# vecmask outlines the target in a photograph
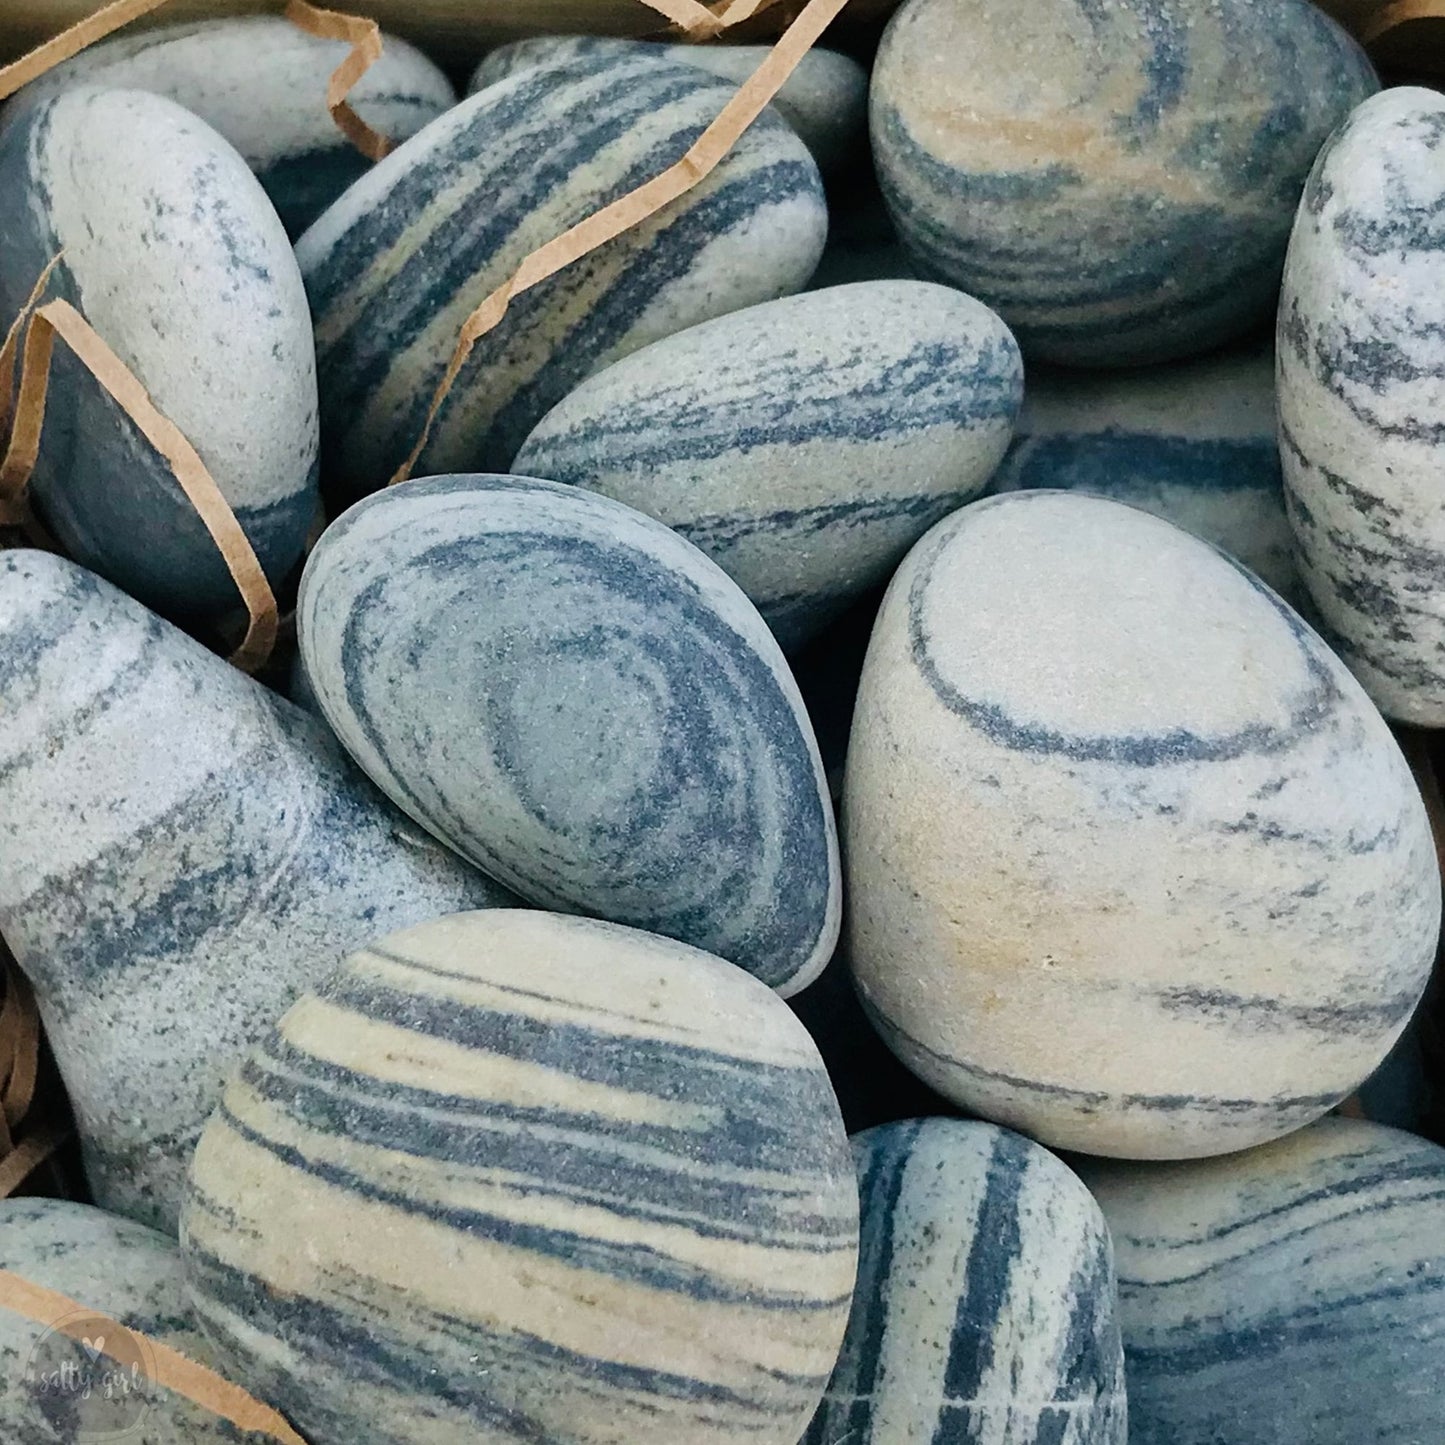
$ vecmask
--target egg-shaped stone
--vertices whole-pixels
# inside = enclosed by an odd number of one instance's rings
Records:
[[[1445,1438],[1445,1392],[1441,1392],[1442,1293],[1445,1289],[1445,1150],[1413,1135],[1367,1122],[1329,1118],[1288,1139],[1224,1159],[1155,1166],[1078,1162],[1102,1208],[1114,1238],[1129,1389],[1131,1445],[1258,1445],[1358,1445],[1367,1441],[1419,1445]]]
[[[233,1064],[304,988],[327,974],[351,950],[378,934],[451,910],[500,905],[511,896],[420,833],[354,770],[325,725],[251,680],[92,574],[51,554],[16,549],[0,555],[0,928],[36,990],[41,1016],[76,1113],[87,1179],[97,1203],[142,1222],[174,1232],[187,1160]]]
[[[1308,1124],[1349,1093],[1377,1066],[1405,1025],[1427,980],[1440,925],[1440,879],[1427,817],[1415,780],[1388,728],[1345,667],[1287,605],[1248,572],[1184,531],[1141,511],[1087,495],[1037,491],[990,498],[946,518],[918,544],[895,577],[873,633],[861,684],[845,778],[844,819],[852,962],[864,1003],[887,1040],[928,1083],[974,1112],[1058,1146],[1127,1157],[1187,1157],[1243,1148]]]
[[[326,531],[307,564],[297,612],[306,675],[329,722],[357,762],[393,800],[455,850],[539,906],[589,913],[708,948],[788,994],[804,987],[827,963],[838,935],[840,883],[833,815],[813,733],[787,663],[755,609],[717,566],[665,526],[599,494],[532,479],[473,474],[416,481],[364,500]]]
[[[275,211],[241,156],[209,126],[169,99],[139,91],[76,86],[23,109],[0,138],[0,315],[17,316],[48,263],[62,252],[46,294],[72,303],[138,378],[159,410],[189,439],[226,498],[275,586],[300,559],[316,506],[317,387],[310,317],[296,259]],[[214,541],[164,461],[63,343],[56,343],[44,430],[31,490],[39,515],[69,554],[161,612],[191,621],[240,606],[239,595]]]
[[[1274,306],[1294,209],[1319,146],[1354,106],[1379,87],[1374,71],[1358,44],[1309,0],[1114,0],[906,0],[886,31],[871,80],[870,128],[882,186],[905,243],[927,269],[994,306],[1016,331],[1026,355],[1072,364],[1111,366],[1148,363],[1200,353],[1263,320]]]
[[[658,937],[593,921],[518,910],[456,915],[394,935],[355,955],[318,991],[302,998],[232,1080],[195,1156],[182,1242],[196,1311],[230,1365],[314,1441],[408,1445],[457,1440],[565,1440],[576,1445],[795,1445],[826,1384],[845,1328],[857,1257],[857,1200],[846,1140],[826,1073],[806,1032],[775,994],[722,960]]]
[[[535,250],[679,160],[732,93],[724,83],[644,49],[628,56],[594,55],[528,69],[466,100],[382,161],[318,220],[296,246],[316,321],[326,485],[337,496],[352,501],[387,482],[418,441],[433,397],[469,313]],[[653,217],[512,300],[504,320],[479,340],[440,414],[415,474],[505,467],[537,420],[592,371],[688,325],[803,288],[821,256],[827,221],[818,169],[801,141],[776,114],[764,114],[704,181]]]
[[[872,1129],[852,1140],[861,1198],[859,1275],[840,1361],[802,1445],[897,1445],[903,1442],[1006,1441],[1026,1445],[1125,1445],[1127,1413],[1112,1247],[1100,1209],[1076,1175],[1040,1145],[989,1123],[921,1118]]]
[[[1013,337],[995,313],[962,293],[930,283],[880,280],[784,298],[719,318],[652,344],[588,379],[541,420],[512,462],[512,472],[588,487],[660,519],[713,558],[751,598],[786,650],[799,646],[868,588],[882,584],[914,541],[939,519],[979,494],[1005,454],[1023,395],[1022,364]]]
[[[1445,267],[1438,214],[1445,201],[1445,176],[1439,153],[1445,101],[1436,91],[1399,87],[1362,104],[1321,153],[1299,209],[1287,263],[1278,324],[1280,444],[1290,514],[1304,578],[1338,649],[1382,711],[1396,719],[1428,727],[1445,725],[1445,517],[1438,500],[1440,470],[1445,463]]]

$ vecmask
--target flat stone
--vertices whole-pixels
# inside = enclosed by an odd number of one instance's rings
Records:
[[[971,1111],[1057,1146],[1122,1157],[1184,1157],[1222,1152],[1275,1138],[1322,1115],[1370,1074],[1404,1028],[1428,977],[1440,920],[1440,877],[1420,791],[1389,729],[1341,662],[1276,594],[1207,545],[1145,512],[1080,494],[1021,491],[968,506],[930,531],[895,576],[874,631],[860,689],[845,782],[844,814],[852,963],[865,1005],[888,1041],[924,1080]]]
[[[0,703],[6,722],[0,742],[0,928],[36,989],[42,1018],[76,1112],[88,1181],[98,1204],[173,1233],[187,1160],[231,1066],[295,998],[357,946],[393,928],[459,908],[493,906],[510,896],[419,833],[352,768],[326,728],[76,565],[48,554],[19,550],[0,553]]]
[[[1379,707],[1390,717],[1429,728],[1445,725],[1445,520],[1437,494],[1445,456],[1445,361],[1441,355],[1445,314],[1445,265],[1437,217],[1445,197],[1440,151],[1445,102],[1436,91],[1400,87],[1364,103],[1322,151],[1299,211],[1289,252],[1279,316],[1281,455],[1301,570],[1334,643]]]
[[[317,402],[314,352],[305,292],[289,242],[271,204],[242,159],[215,131],[173,101],[140,91],[75,86],[25,108],[0,135],[0,191],[10,200],[0,213],[0,316],[17,316],[47,263],[64,249],[47,294],[71,302],[130,367],[160,409],[190,440],[231,505],[274,585],[299,561],[316,506]],[[191,621],[240,607],[239,595],[214,543],[165,462],[62,343],[56,343],[41,450],[30,488],[40,515],[69,554],[159,611]]]
[[[450,846],[538,906],[588,913],[680,939],[734,961],[786,994],[802,989],[826,964],[839,933],[840,881],[832,811],[813,733],[787,663],[757,612],[722,570],[668,528],[616,502],[580,489],[513,477],[474,475],[417,480],[369,498],[332,525],[313,552],[302,581],[297,623],[307,676],[326,717],[356,761],[396,803]]]
[[[302,237],[297,248],[316,320],[327,486],[338,498],[354,499],[386,483],[417,442],[433,395],[469,313],[535,249],[657,174],[683,153],[722,108],[730,89],[688,65],[641,52],[630,57],[594,56],[528,69],[466,100],[377,165]],[[658,215],[513,300],[504,321],[480,340],[438,421],[415,475],[504,468],[538,419],[592,371],[689,325],[803,288],[821,255],[828,220],[817,167],[799,139],[777,115],[763,115],[707,179]]]
[[[907,0],[888,26],[875,65],[870,93],[870,128],[882,186],[905,242],[927,269],[994,306],[1014,329],[1027,356],[1066,363],[1111,366],[1149,363],[1206,351],[1264,320],[1274,307],[1292,216],[1318,148],[1355,105],[1379,87],[1364,51],[1308,0],[1117,0],[1104,6],[1093,0]]]
[[[841,1359],[802,1445],[895,1445],[901,1442],[983,1441],[1055,1442],[1059,1445],[1126,1445],[1127,1411],[1112,1248],[1101,1211],[1077,1176],[1050,1153],[1018,1135],[981,1122],[925,1119],[888,1124],[853,1138],[861,1201],[860,1271]]]
[[[562,1440],[580,1445],[795,1445],[822,1393],[844,1332],[857,1258],[857,1196],[842,1125],[823,1065],[805,1031],[775,994],[718,958],[630,929],[543,913],[493,911],[435,920],[358,953],[320,991],[302,998],[232,1080],[196,1154],[183,1242],[196,1312],[236,1374],[281,1408],[310,1440],[370,1445]]]
[[[784,298],[713,320],[655,343],[587,380],[541,420],[512,462],[512,472],[584,486],[664,521],[715,560],[751,598],[786,650],[795,648],[845,609],[853,597],[885,581],[907,550],[934,522],[979,494],[1004,455],[1023,394],[1022,364],[1012,334],[988,308],[957,291],[925,282],[870,282]]]

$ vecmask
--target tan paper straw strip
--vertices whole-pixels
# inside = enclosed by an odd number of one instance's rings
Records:
[[[10,64],[0,68],[0,100],[7,98],[24,86],[93,44],[140,18],[161,8],[169,0],[114,0]]]
[[[39,304],[54,272],[64,256],[63,249],[55,255],[42,271],[26,302],[12,323],[0,348],[0,437],[5,436],[9,426],[14,398],[15,372],[19,342],[25,326],[31,315]],[[0,516],[0,521],[11,520]]]
[[[502,321],[513,298],[535,286],[583,256],[644,221],[706,179],[766,107],[848,0],[810,0],[752,75],[680,159],[657,176],[550,240],[524,258],[512,276],[483,300],[463,324],[455,350],[436,389],[420,435],[409,456],[390,481],[391,486],[409,479],[426,447],[439,413],[478,341]],[[668,0],[645,0],[660,11]]]
[[[39,1073],[41,1029],[34,993],[6,944],[0,939],[0,959],[3,963],[5,995],[0,1011],[0,1145],[0,1198],[7,1198],[66,1142],[70,1130],[56,1120],[45,1120],[21,1132],[34,1103]]]
[[[1371,14],[1356,27],[1357,37],[1362,45],[1369,46],[1401,26],[1418,20],[1445,18],[1445,0],[1394,0]]]
[[[298,28],[320,39],[345,42],[353,48],[330,77],[327,93],[327,106],[338,128],[359,152],[374,162],[382,159],[394,149],[394,142],[366,123],[349,103],[348,96],[364,75],[383,55],[383,41],[379,25],[375,20],[313,6],[305,0],[289,0],[284,17]]]

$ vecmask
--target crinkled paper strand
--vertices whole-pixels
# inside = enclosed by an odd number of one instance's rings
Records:
[[[285,16],[293,25],[319,39],[341,41],[352,46],[350,52],[329,79],[327,94],[327,106],[335,124],[357,150],[373,162],[383,159],[394,147],[394,142],[366,123],[349,103],[348,96],[364,75],[383,55],[383,42],[379,24],[374,20],[313,6],[305,0],[289,0]]]
[[[34,994],[7,946],[0,940],[0,975],[4,982],[4,1000],[0,1010],[0,1198],[10,1197],[31,1174],[52,1156],[68,1136],[68,1128],[54,1119],[29,1120],[39,1080],[41,1029]]]
[[[1407,24],[1424,19],[1445,19],[1445,0],[1394,0],[1370,12],[1355,23],[1355,32],[1362,46],[1371,46],[1387,35]]]
[[[7,98],[24,86],[85,49],[135,21],[161,8],[169,0],[114,0],[10,64],[0,68],[0,100]]]

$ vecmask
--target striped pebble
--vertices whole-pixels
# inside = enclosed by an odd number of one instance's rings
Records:
[[[1334,126],[1379,85],[1367,58],[1339,26],[1306,0],[907,0],[884,35],[870,90],[870,124],[882,187],[906,244],[929,269],[994,306],[1016,331],[1026,355],[1073,364],[1114,366],[1147,363],[1203,352],[1265,318],[1273,307],[1294,209],[1315,154]]]
[[[1445,516],[1437,496],[1445,449],[1445,255],[1439,238],[1445,210],[1445,100],[1435,91],[1401,87],[1362,104],[1321,153],[1300,208],[1287,263],[1278,330],[1281,448],[1290,514],[1306,582],[1339,650],[1379,707],[1390,717],[1429,727],[1445,726]]]
[[[37,990],[42,1017],[77,1115],[88,1180],[98,1204],[156,1227],[174,1231],[187,1159],[234,1061],[297,995],[362,941],[441,912],[504,901],[508,895],[417,832],[351,769],[328,730],[79,567],[48,554],[18,550],[0,553],[0,927]]]
[[[1414,1136],[1375,1124],[1331,1117],[1284,1141],[1231,1158],[1168,1166],[1079,1165],[1108,1219],[1117,1254],[1133,1445],[1433,1445],[1445,1437],[1445,1378],[1440,1365],[1445,1336],[1445,1150]]]
[[[962,293],[928,283],[901,281],[848,286],[778,300],[712,321],[651,345],[588,380],[542,419],[512,463],[512,472],[589,487],[665,522],[714,559],[751,598],[786,650],[796,647],[843,610],[857,594],[882,583],[912,545],[934,522],[978,494],[1004,455],[1023,393],[1022,365],[1013,337],[994,313]]]
[[[539,906],[589,913],[672,937],[727,957],[786,994],[802,989],[827,964],[840,927],[840,880],[832,811],[812,730],[787,664],[757,613],[721,570],[667,528],[609,499],[547,482],[499,476],[460,476],[417,481],[365,500],[329,529],[313,553],[302,582],[297,619],[306,672],[325,715],[356,761],[401,807],[450,846]]]
[[[534,250],[676,161],[720,110],[731,91],[690,66],[643,52],[625,59],[595,56],[527,70],[465,101],[376,166],[302,236],[297,249],[315,315],[328,487],[352,500],[386,483],[419,438],[432,396],[470,311]],[[513,300],[504,321],[480,340],[456,382],[416,474],[505,467],[538,418],[590,373],[652,341],[718,315],[801,289],[821,255],[827,221],[818,170],[801,142],[776,115],[764,115],[706,180],[653,218]]]
[[[17,316],[48,262],[64,250],[47,294],[70,301],[130,367],[161,411],[189,438],[229,502],[273,582],[279,583],[300,558],[316,505],[317,401],[314,352],[306,297],[290,245],[272,206],[239,155],[214,131],[172,101],[142,92],[78,86],[27,108],[0,135],[0,313]],[[30,487],[39,513],[68,553],[156,609],[190,621],[239,606],[239,596],[214,542],[162,458],[62,344],[56,347],[40,456]]]
[[[358,954],[318,993],[303,997],[232,1081],[196,1155],[182,1238],[195,1307],[226,1358],[312,1440],[374,1445],[564,1441],[573,1445],[795,1445],[822,1393],[844,1332],[856,1264],[857,1200],[842,1125],[826,1074],[806,1032],[774,994],[721,960],[640,932],[585,920],[517,911],[452,916],[391,937]]]
[[[1020,1136],[985,1123],[932,1119],[895,1123],[857,1136],[853,1142],[861,1195],[860,1272],[843,1352],[819,1411],[800,1445],[1096,1445],[1126,1445],[1127,1408],[1111,1243],[1098,1207],[1075,1175],[1051,1154]]]
[[[1427,979],[1440,924],[1440,881],[1426,813],[1411,773],[1388,729],[1346,669],[1298,616],[1243,568],[1160,519],[1102,499],[1059,492],[1019,492],[965,507],[921,541],[895,577],[869,645],[847,765],[844,806],[852,962],[865,1004],[889,1043],[926,1082],[972,1111],[1062,1147],[1128,1157],[1187,1157],[1243,1148],[1308,1124],[1353,1090],[1379,1063],[1405,1025]]]
[[[329,78],[349,53],[346,43],[318,39],[279,17],[253,16],[179,24],[122,34],[85,51],[25,89],[0,118],[1,125],[31,103],[83,82],[147,91],[170,98],[204,120],[236,148],[259,179],[291,236],[297,235],[371,166],[335,123],[326,105]],[[394,142],[406,139],[456,103],[456,95],[447,77],[418,50],[388,34],[381,55],[350,92],[348,101],[363,120]]]
[[[1148,511],[1215,545],[1248,567],[1296,607],[1306,599],[1293,556],[1293,540],[1286,515],[1275,422],[1273,349],[1252,345],[1199,360],[1131,372],[1101,373],[1032,368],[1015,441],[994,482],[994,491],[1053,489],[1088,492]]]

